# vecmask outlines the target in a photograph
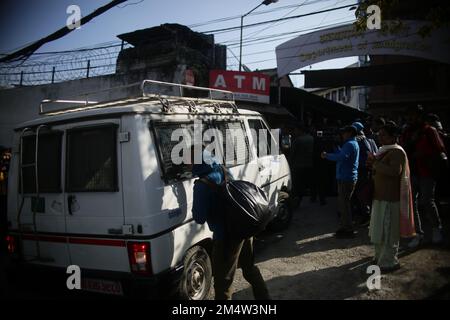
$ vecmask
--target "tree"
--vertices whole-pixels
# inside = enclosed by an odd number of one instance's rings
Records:
[[[394,29],[401,27],[401,20],[417,20],[428,21],[419,31],[422,36],[426,36],[430,34],[432,30],[437,29],[441,27],[450,25],[450,1],[446,0],[429,0],[425,1],[421,0],[368,0],[361,3],[355,11],[355,15],[357,19],[355,23],[357,29],[361,30],[366,28],[367,15],[366,11],[369,5],[377,5],[381,10],[382,21],[385,20],[393,20],[398,22],[389,27],[385,23],[382,28],[391,28],[387,31],[394,32]]]

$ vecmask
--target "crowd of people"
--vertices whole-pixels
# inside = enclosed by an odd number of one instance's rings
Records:
[[[341,128],[324,140],[323,130],[301,124],[296,129],[288,155],[293,179],[293,194],[295,205],[299,205],[309,192],[313,203],[319,193],[321,205],[326,202],[324,188],[328,183],[323,175],[326,162],[335,164],[335,187],[338,197],[338,213],[340,217],[340,225],[335,234],[336,238],[352,238],[356,236],[355,226],[369,226],[369,236],[375,247],[374,263],[379,265],[383,271],[396,270],[399,266],[397,254],[400,237],[409,239],[408,247],[414,248],[423,243],[439,244],[443,242],[442,224],[436,199],[436,188],[446,189],[448,170],[447,152],[449,139],[437,115],[425,112],[421,105],[407,109],[405,123],[398,124],[391,120],[380,117],[373,119],[357,119],[349,125]]]
[[[398,251],[400,238],[407,238],[409,247],[416,247],[427,240],[439,245],[443,240],[442,225],[435,197],[437,183],[448,183],[447,179],[439,179],[448,174],[447,163],[448,138],[437,115],[427,114],[418,106],[407,110],[407,123],[398,125],[393,121],[382,118],[370,119],[357,119],[349,125],[340,128],[326,121],[319,126],[297,124],[291,135],[282,130],[282,148],[289,161],[293,183],[290,203],[297,208],[309,194],[311,203],[319,200],[320,205],[326,205],[326,196],[335,192],[338,198],[339,227],[335,234],[336,238],[353,238],[357,236],[356,227],[368,227],[370,240],[374,246],[374,255],[372,263],[378,265],[383,273],[399,269]],[[230,241],[224,234],[224,223],[217,220],[218,212],[222,206],[206,184],[196,183],[194,189],[193,218],[200,224],[207,222],[214,234],[214,246],[212,260],[216,299],[230,299],[232,294],[231,288],[236,268],[242,267],[244,278],[252,285],[255,298],[267,300],[270,296],[261,274],[254,262],[253,238]],[[219,186],[223,181],[225,172],[218,165],[203,163],[192,167],[192,174]],[[331,178],[330,171],[335,171]]]

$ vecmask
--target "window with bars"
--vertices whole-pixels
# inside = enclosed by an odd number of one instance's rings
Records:
[[[111,124],[92,127],[76,128],[67,131],[66,175],[66,190],[69,192],[113,192],[118,191],[117,162],[117,125]]]
[[[57,193],[61,192],[61,158],[62,132],[56,132],[43,133],[39,135],[38,148],[38,155],[37,160],[39,191],[41,193]],[[24,193],[36,193],[36,159],[35,155],[36,149],[36,135],[30,135],[23,138],[23,148],[22,163],[23,167],[22,171],[23,175],[23,189]]]

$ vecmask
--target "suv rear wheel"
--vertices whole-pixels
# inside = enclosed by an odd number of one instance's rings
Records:
[[[205,249],[200,246],[194,246],[188,250],[183,261],[184,265],[184,269],[179,286],[179,294],[181,299],[196,300],[204,300],[208,295],[211,287],[212,279],[212,270],[210,257]]]

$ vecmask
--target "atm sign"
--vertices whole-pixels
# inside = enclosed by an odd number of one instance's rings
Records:
[[[270,99],[270,77],[262,73],[244,72],[218,70],[210,70],[210,87],[216,89],[227,90],[233,92],[236,100],[249,101],[263,103],[269,103]]]

